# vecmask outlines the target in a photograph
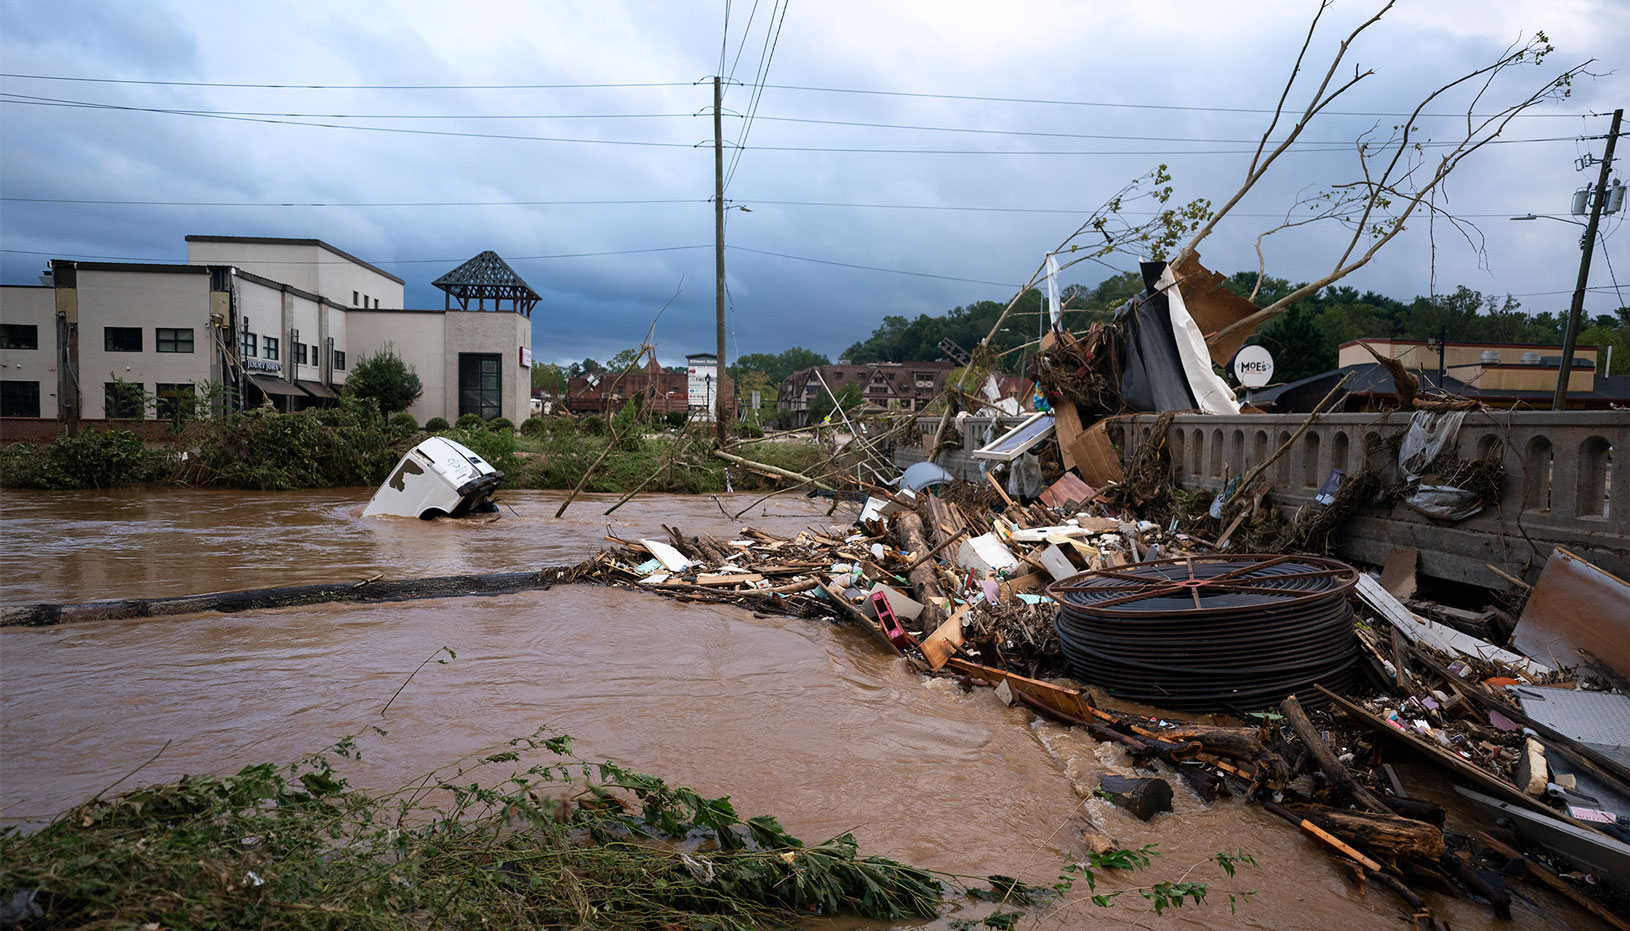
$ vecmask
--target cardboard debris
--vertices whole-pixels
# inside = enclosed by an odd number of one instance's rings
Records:
[[[1243,328],[1226,339],[1216,339],[1214,335],[1227,326],[1255,313],[1261,308],[1227,289],[1227,277],[1200,266],[1199,253],[1191,253],[1181,264],[1174,267],[1184,306],[1205,337],[1210,359],[1218,366],[1227,367],[1253,332],[1250,328]]]
[[[1095,488],[1122,481],[1124,477],[1117,452],[1107,433],[1108,419],[1097,423],[1080,433],[1069,447],[1069,453],[1082,480]]]
[[[968,612],[969,608],[963,607],[951,615],[932,633],[923,641],[922,650],[932,669],[936,671],[943,667],[949,659],[963,643],[962,619]]]
[[[1390,551],[1380,575],[1380,583],[1388,592],[1401,601],[1407,600],[1413,596],[1417,588],[1416,571],[1418,552],[1415,548],[1398,548]]]
[[[1055,416],[1055,435],[1058,442],[1062,462],[1066,470],[1078,468],[1070,447],[1084,430],[1077,408],[1073,402],[1061,399],[1053,405]],[[1045,352],[1049,345],[1044,337],[1042,348]],[[1049,332],[1048,337],[1054,335]]]

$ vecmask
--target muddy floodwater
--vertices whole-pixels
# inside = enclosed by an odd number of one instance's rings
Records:
[[[544,592],[360,606],[327,606],[0,630],[0,820],[45,818],[113,784],[143,761],[158,756],[121,787],[299,757],[358,730],[366,758],[346,771],[360,785],[388,789],[468,753],[544,727],[576,737],[579,756],[611,759],[732,800],[743,814],[771,813],[808,841],[852,830],[864,850],[951,873],[1052,882],[1067,854],[1080,851],[1079,824],[1088,817],[1128,848],[1154,843],[1162,854],[1143,880],[1175,879],[1216,852],[1244,848],[1262,863],[1231,882],[1204,865],[1187,877],[1213,883],[1207,904],[1158,918],[1136,898],[1105,912],[1079,900],[1048,918],[1043,927],[1121,927],[1134,920],[1151,927],[1348,929],[1404,927],[1396,901],[1382,888],[1360,893],[1349,875],[1287,825],[1236,800],[1206,805],[1174,778],[1174,811],[1144,824],[1090,795],[1100,773],[1128,762],[1119,750],[1000,703],[989,690],[962,691],[947,680],[925,680],[852,629],[820,621],[754,615],[735,607],[686,605],[631,591],[570,584]],[[826,516],[827,502],[785,495],[732,520],[755,496],[642,496],[607,518],[611,497],[587,496],[556,521],[559,492],[506,492],[502,520],[484,524],[360,518],[367,489],[282,494],[171,490],[107,493],[6,493],[0,513],[0,595],[6,603],[171,595],[278,585],[525,569],[575,562],[601,547],[608,527],[620,537],[661,535],[663,524],[724,537],[745,524],[782,535],[852,519],[852,510]],[[1593,920],[1546,897],[1543,911],[1519,900],[1514,928],[1595,927]],[[1494,925],[1486,906],[1428,895],[1440,915],[1458,929]],[[419,671],[381,718],[380,710],[414,670],[444,645],[458,658]],[[1436,772],[1404,767],[1414,789],[1441,800]],[[1258,890],[1232,913],[1225,892]]]

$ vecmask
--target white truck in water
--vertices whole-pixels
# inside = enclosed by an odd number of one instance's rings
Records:
[[[442,516],[459,517],[496,511],[496,503],[490,498],[505,475],[466,446],[442,437],[431,437],[415,446],[399,462],[372,498],[362,516],[388,515],[431,519]]]

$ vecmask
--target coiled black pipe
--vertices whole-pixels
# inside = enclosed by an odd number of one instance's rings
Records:
[[[1076,676],[1121,697],[1177,710],[1240,711],[1275,706],[1293,692],[1306,696],[1315,682],[1340,693],[1355,685],[1359,652],[1347,594],[1357,580],[1357,570],[1337,561],[1318,557],[1220,554],[1163,560],[1086,573],[1052,584],[1047,591],[1060,605],[1055,624],[1065,656]]]

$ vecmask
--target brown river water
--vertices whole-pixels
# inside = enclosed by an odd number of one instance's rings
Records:
[[[0,630],[0,821],[43,819],[106,788],[158,753],[120,789],[194,772],[229,772],[252,763],[289,761],[377,723],[390,735],[361,737],[366,759],[346,772],[359,785],[387,789],[472,752],[545,727],[575,736],[580,757],[613,760],[713,795],[730,794],[739,813],[775,813],[790,831],[812,841],[852,830],[866,852],[976,878],[997,872],[1047,884],[1079,844],[1079,819],[1090,818],[1126,847],[1156,843],[1161,854],[1142,880],[1175,879],[1217,851],[1245,849],[1261,862],[1232,881],[1202,865],[1187,878],[1212,882],[1208,902],[1158,917],[1136,898],[1105,911],[1079,899],[1025,927],[1302,928],[1326,931],[1405,926],[1395,899],[1382,888],[1360,893],[1349,875],[1282,821],[1234,799],[1207,806],[1174,776],[1174,811],[1145,824],[1090,795],[1100,773],[1128,762],[1119,750],[1000,703],[991,693],[918,676],[861,632],[823,621],[758,616],[734,607],[681,604],[633,591],[566,585],[544,592],[360,606],[333,606]],[[711,497],[641,496],[607,518],[608,496],[586,496],[556,521],[559,492],[505,492],[503,518],[491,524],[360,518],[368,489],[289,493],[153,490],[106,493],[6,493],[0,504],[0,596],[8,603],[183,594],[290,584],[528,569],[574,562],[602,547],[607,528],[622,538],[659,535],[663,524],[726,536],[745,524],[788,536],[805,527],[848,524],[854,511],[793,495],[769,500],[734,522]],[[1513,928],[1598,928],[1591,917],[1547,894],[1537,907],[1518,900]],[[1486,906],[1427,894],[1440,917],[1458,929],[1495,925]],[[1435,771],[1405,766],[1410,788],[1442,801]],[[381,709],[417,666],[445,645],[458,657],[419,671],[381,718]],[[749,505],[754,495],[719,496],[731,514]],[[1230,911],[1229,891],[1257,890],[1250,901]]]

